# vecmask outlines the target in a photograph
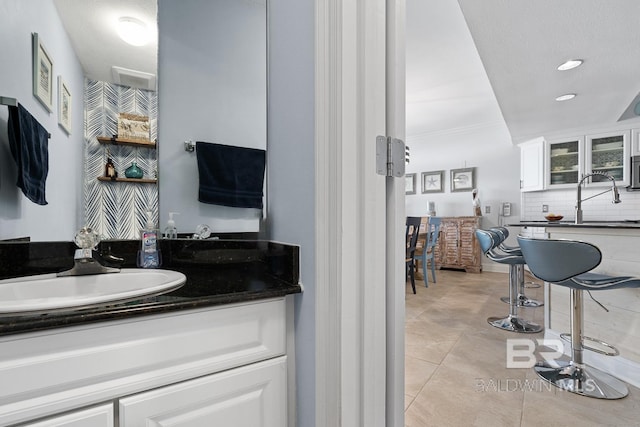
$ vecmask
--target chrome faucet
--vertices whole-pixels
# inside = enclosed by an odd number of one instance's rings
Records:
[[[74,256],[74,265],[71,269],[57,273],[57,277],[69,276],[88,275],[110,273],[117,273],[121,269],[115,268],[107,267],[99,263],[93,256],[96,247],[100,241],[99,235],[93,229],[84,226],[76,235],[74,240],[79,249],[76,250]]]
[[[583,212],[581,206],[582,202],[611,191],[613,198],[612,203],[616,204],[621,202],[615,180],[612,176],[605,172],[596,171],[589,174],[583,176],[578,183],[577,188],[577,200],[576,205],[575,224],[583,224]],[[612,184],[612,188],[591,196],[584,199],[581,198],[581,185],[585,179],[594,176],[603,176],[611,180]]]

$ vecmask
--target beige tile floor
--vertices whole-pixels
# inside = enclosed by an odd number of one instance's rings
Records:
[[[640,390],[631,386],[629,396],[620,400],[601,400],[568,393],[540,381],[532,369],[506,369],[506,338],[541,338],[542,334],[515,334],[492,327],[486,321],[486,317],[507,315],[509,307],[498,298],[507,294],[508,274],[488,272],[476,274],[447,270],[436,271],[437,283],[425,287],[421,280],[416,280],[417,296],[412,293],[410,283],[406,285],[405,427],[451,426],[612,426],[640,426]],[[524,318],[543,324],[543,308],[520,309]],[[540,289],[527,289],[527,296],[542,300],[544,292]]]

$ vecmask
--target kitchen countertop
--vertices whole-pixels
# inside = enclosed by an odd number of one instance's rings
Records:
[[[182,272],[187,278],[186,283],[180,288],[162,295],[143,298],[133,301],[91,308],[53,311],[45,314],[0,316],[0,336],[83,324],[101,321],[117,320],[147,315],[278,297],[301,292],[298,274],[299,250],[297,246],[264,241],[171,239],[173,240],[160,240],[163,260],[161,268]],[[71,242],[0,243],[0,279],[35,274],[42,274],[66,270],[72,266],[75,247]],[[102,242],[99,248],[102,253],[108,252],[126,259],[122,267],[134,267],[139,241],[109,241]]]
[[[507,224],[507,226],[516,227],[553,227],[551,228],[559,227],[582,228],[595,228],[636,229],[640,229],[640,220],[618,221],[585,221],[581,224],[576,224],[572,221],[564,221],[551,222],[544,220],[542,221],[523,221],[516,223]]]

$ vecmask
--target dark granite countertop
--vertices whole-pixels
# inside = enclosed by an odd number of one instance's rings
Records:
[[[566,221],[523,221],[516,223],[511,223],[507,226],[518,227],[559,227],[582,228],[600,228],[611,229],[615,228],[622,229],[640,229],[640,220],[607,221],[585,221],[581,224],[576,224],[572,221]]]
[[[297,246],[264,241],[222,240],[198,240],[176,239],[161,241],[163,263],[161,268],[182,272],[188,279],[183,286],[169,293],[128,302],[91,308],[55,311],[44,314],[0,316],[0,335],[14,334],[102,321],[116,320],[146,315],[272,298],[301,292],[298,273],[299,250]],[[72,266],[75,247],[71,242],[0,243],[0,279],[35,274],[42,274],[66,270]],[[112,254],[126,259],[121,267],[134,267],[139,241],[103,241],[99,248],[102,255]]]

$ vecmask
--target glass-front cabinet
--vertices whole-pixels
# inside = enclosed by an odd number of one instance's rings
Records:
[[[582,165],[583,138],[577,137],[575,138],[569,138],[558,140],[548,141],[548,150],[549,160],[547,163],[547,188],[555,188],[576,185],[581,177]]]
[[[630,133],[627,131],[619,131],[593,135],[587,135],[585,139],[586,157],[586,168],[585,173],[599,172],[606,173],[613,177],[618,185],[629,185],[628,168],[628,163],[630,160]],[[591,183],[602,182],[611,182],[606,177],[595,176],[591,178]]]

